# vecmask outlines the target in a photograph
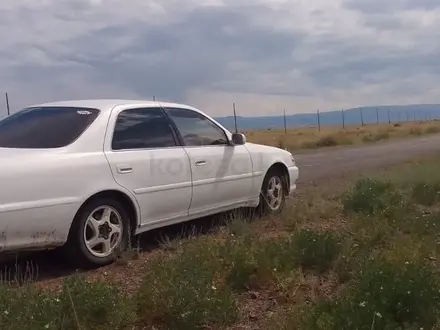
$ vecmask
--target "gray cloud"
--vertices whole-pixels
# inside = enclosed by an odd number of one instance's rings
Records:
[[[440,3],[436,0],[370,0],[345,0],[347,8],[358,10],[364,13],[370,14],[379,13],[394,13],[398,11],[407,10],[432,10],[440,8]]]
[[[135,21],[128,26],[108,27],[99,30],[92,34],[86,34],[67,42],[76,49],[85,49],[96,40],[98,44],[98,52],[94,53],[88,50],[71,56],[71,60],[94,67],[100,79],[119,80],[141,95],[150,97],[152,93],[164,98],[183,99],[186,89],[202,86],[228,92],[240,87],[229,80],[238,81],[238,85],[242,84],[243,91],[253,89],[246,85],[253,83],[255,65],[259,67],[259,72],[278,72],[284,70],[291,56],[292,51],[301,41],[302,35],[293,33],[282,33],[251,27],[248,16],[264,12],[265,7],[245,7],[240,10],[225,8],[220,9],[209,7],[195,10],[186,16],[184,20],[164,26],[149,26],[147,22]],[[129,46],[119,48],[101,55],[100,45],[127,35],[138,35]],[[251,64],[251,72],[247,64]],[[233,65],[238,63],[243,65]]]
[[[49,100],[100,97],[157,98],[200,105],[217,114],[224,114],[224,109],[231,100],[242,105],[243,115],[262,114],[281,108],[295,108],[299,111],[363,105],[367,102],[379,103],[434,102],[438,91],[440,64],[439,49],[437,45],[439,34],[440,2],[432,0],[408,1],[354,0],[299,2],[280,4],[272,0],[260,0],[238,5],[236,1],[223,0],[221,5],[202,5],[196,0],[165,1],[143,0],[122,1],[118,0],[98,1],[48,0],[41,4],[25,0],[20,6],[9,0],[0,4],[0,36],[4,41],[0,51],[0,88],[11,93],[11,102],[17,107]]]

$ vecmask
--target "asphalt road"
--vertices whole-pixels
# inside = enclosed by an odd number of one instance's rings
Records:
[[[300,171],[299,183],[303,182],[316,181],[337,176],[342,176],[354,172],[394,165],[417,158],[430,155],[440,154],[440,135],[436,134],[431,136],[412,139],[391,141],[383,143],[353,147],[339,147],[327,150],[317,152],[294,155],[299,167]]]

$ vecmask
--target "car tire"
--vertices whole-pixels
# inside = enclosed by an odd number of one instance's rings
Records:
[[[126,249],[129,235],[129,217],[123,206],[117,200],[106,198],[98,198],[92,200],[86,204],[79,210],[74,219],[65,248],[67,253],[71,259],[78,267],[85,268],[94,268],[103,266],[116,261],[122,251]]]
[[[280,171],[276,169],[272,169],[267,173],[263,182],[260,194],[260,201],[258,209],[260,215],[276,215],[282,212],[284,207],[287,194],[287,189],[286,178],[284,174]]]

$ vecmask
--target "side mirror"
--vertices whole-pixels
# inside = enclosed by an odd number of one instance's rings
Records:
[[[238,133],[233,133],[232,136],[232,143],[235,145],[244,145],[246,142],[246,138],[244,134]]]

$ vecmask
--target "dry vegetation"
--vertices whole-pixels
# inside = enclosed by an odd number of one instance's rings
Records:
[[[440,133],[440,121],[431,121],[429,122],[414,122],[394,124],[379,124],[381,125],[369,124],[362,127],[350,126],[344,129],[331,127],[323,127],[320,132],[315,128],[289,129],[285,135],[284,130],[270,130],[252,131],[246,132],[247,137],[250,142],[280,147],[293,151],[305,149],[314,149],[324,147],[329,147],[370,143],[381,141]]]
[[[76,275],[67,279],[18,287],[11,283],[0,286],[0,329],[140,329],[275,329],[334,330],[440,329],[440,280],[438,276],[440,269],[440,157],[412,163],[349,180],[329,182],[327,186],[301,188],[292,208],[276,219],[250,219],[238,213],[230,217],[226,224],[202,235],[196,233],[176,239],[164,239],[161,247],[152,252],[143,254],[134,260],[98,270],[83,277]]]

